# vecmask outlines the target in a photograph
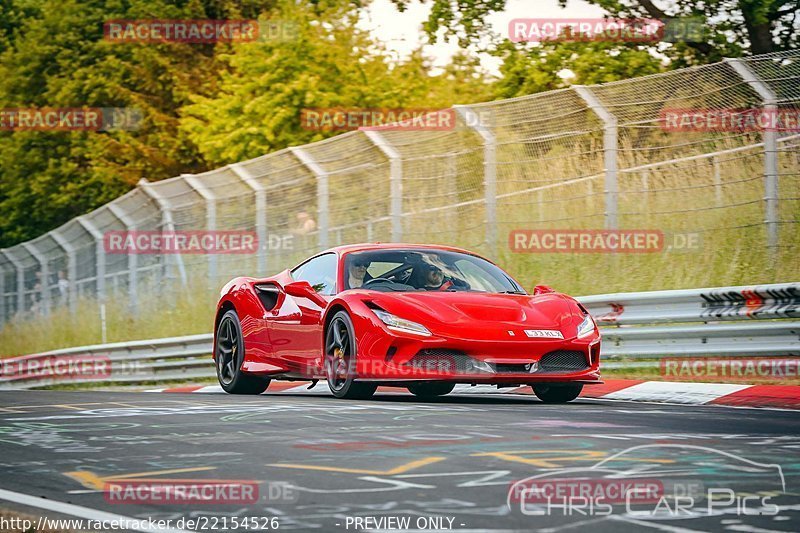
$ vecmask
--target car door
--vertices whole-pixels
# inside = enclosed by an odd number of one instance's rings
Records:
[[[280,358],[294,371],[309,375],[321,372],[322,338],[321,318],[325,308],[307,298],[286,295],[280,312],[273,318],[270,330],[270,339]],[[293,281],[306,281],[328,300],[336,293],[338,257],[336,253],[327,253],[315,257],[296,267],[290,274]]]

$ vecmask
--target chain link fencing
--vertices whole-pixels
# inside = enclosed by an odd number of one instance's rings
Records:
[[[584,293],[749,283],[766,283],[797,278],[800,207],[800,131],[671,131],[664,127],[666,109],[791,109],[800,106],[800,52],[792,51],[734,60],[597,86],[579,86],[489,103],[455,106],[456,128],[416,132],[393,128],[352,131],[317,143],[283,150],[201,174],[181,176],[153,183],[144,180],[132,191],[33,240],[0,251],[0,322],[48,313],[60,305],[75,310],[79,301],[129,300],[132,311],[144,299],[162,296],[170,289],[214,293],[226,280],[238,275],[268,275],[294,265],[316,251],[340,244],[381,241],[453,244],[481,252],[510,270],[523,284],[545,282],[563,290]],[[514,229],[656,229],[665,235],[665,249],[655,254],[580,254],[580,262],[573,253],[519,253],[508,239]],[[109,254],[103,238],[111,231],[198,231],[248,230],[258,236],[258,249],[253,254]],[[672,249],[676,236],[695,235],[695,249]]]

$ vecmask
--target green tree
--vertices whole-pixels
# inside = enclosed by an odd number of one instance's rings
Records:
[[[248,18],[272,6],[272,2],[230,2],[190,0],[186,2],[97,0],[4,0],[0,13],[10,17],[0,22],[0,108],[82,107],[135,108],[143,115],[140,127],[134,131],[83,132],[79,131],[0,131],[0,246],[7,246],[38,235],[129,190],[142,177],[155,180],[207,168],[192,143],[178,133],[178,110],[188,101],[189,95],[213,91],[220,68],[215,57],[215,50],[229,45],[202,45],[179,43],[113,43],[103,39],[103,22],[113,19]]]
[[[311,129],[302,123],[302,109],[341,107],[368,108],[444,107],[457,103],[467,103],[490,98],[491,87],[477,69],[477,60],[458,55],[439,76],[431,76],[431,62],[419,50],[407,60],[391,62],[385,49],[367,33],[355,28],[358,12],[345,5],[325,12],[322,19],[306,10],[284,6],[279,18],[294,21],[297,32],[294,38],[238,45],[222,58],[228,67],[222,76],[218,92],[211,96],[194,95],[192,104],[182,108],[182,130],[198,147],[203,157],[212,165],[220,165],[254,157],[289,146],[316,141],[342,132]]]
[[[672,58],[676,67],[688,64],[714,62],[725,56],[753,55],[797,48],[800,43],[800,28],[797,23],[800,2],[796,0],[708,0],[701,2],[694,0],[586,0],[601,7],[612,17],[623,18],[647,17],[664,21],[675,18],[696,18],[706,31],[702,39],[658,46],[661,52]],[[430,39],[435,41],[440,30],[444,38],[456,37],[463,47],[491,38],[491,32],[484,22],[489,15],[505,8],[507,0],[433,0],[433,6],[424,28]],[[415,0],[392,0],[402,10]],[[568,0],[558,0],[563,8]]]
[[[495,53],[504,59],[500,68],[501,77],[495,85],[495,95],[501,99],[561,88],[573,84],[597,84],[657,73],[665,69],[661,61],[650,53],[646,47],[606,41],[584,42],[570,42],[553,40],[534,45],[528,45],[506,41],[497,46]]]

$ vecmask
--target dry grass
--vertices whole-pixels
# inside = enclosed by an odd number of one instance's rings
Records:
[[[549,146],[545,153],[533,153],[529,143],[511,143],[498,147],[498,194],[518,193],[497,200],[498,244],[497,261],[529,289],[542,283],[574,295],[781,282],[800,280],[800,248],[798,184],[800,161],[796,151],[785,150],[778,161],[782,177],[780,211],[780,245],[775,256],[768,255],[764,221],[763,156],[756,150],[725,156],[718,162],[717,173],[709,160],[669,165],[643,173],[620,172],[619,219],[620,228],[660,230],[665,233],[699,233],[702,243],[698,249],[644,254],[549,254],[513,253],[506,240],[512,229],[598,229],[603,227],[603,176],[567,185],[563,181],[602,170],[602,154],[593,138],[588,145]],[[210,332],[216,292],[207,288],[204,259],[196,256],[187,263],[190,289],[175,289],[174,282],[149,289],[140,284],[138,310],[131,312],[125,295],[112,296],[107,303],[107,342],[123,341]],[[482,147],[475,143],[454,154],[404,163],[404,209],[411,211],[482,199]],[[96,301],[82,300],[75,315],[59,308],[46,317],[23,317],[12,320],[0,330],[0,354],[7,356],[102,342],[100,319]],[[453,244],[489,253],[485,240],[485,211],[483,203],[470,203],[459,208],[406,216],[403,222],[406,241]],[[331,183],[331,198],[349,197],[345,211],[338,202],[331,202],[331,225],[357,219],[359,204],[369,216],[377,202],[386,204],[380,192],[337,176]],[[220,258],[220,272],[230,276],[254,274],[254,258]],[[304,241],[303,249],[269,259],[271,272],[289,266],[309,253],[314,244]],[[332,244],[365,241],[366,224],[332,232]],[[269,219],[283,226],[293,210],[314,200],[293,201],[290,209],[273,204]],[[619,167],[629,168],[642,163],[642,154],[622,142]],[[372,226],[372,240],[389,240],[390,223],[380,221]],[[729,141],[704,146],[706,152],[732,147]],[[555,184],[561,185],[527,192],[522,191]],[[679,155],[660,153],[656,158]],[[201,205],[196,217],[202,219]]]

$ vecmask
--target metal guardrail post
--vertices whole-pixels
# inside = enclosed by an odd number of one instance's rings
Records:
[[[5,267],[0,267],[0,330],[7,320],[6,303],[5,281],[6,271]]]
[[[392,146],[387,141],[378,131],[370,130],[363,130],[364,134],[379,148],[390,161],[390,205],[391,231],[391,239],[395,242],[402,242],[403,234],[402,218],[403,200],[402,196],[403,192],[403,174],[402,159],[400,153]]]
[[[16,282],[17,288],[16,292],[17,302],[17,313],[21,313],[25,311],[24,292],[25,294],[24,266],[14,255],[10,249],[5,249],[0,251],[8,260],[13,265],[16,272]]]
[[[317,184],[317,203],[318,237],[318,244],[321,249],[329,248],[329,175],[310,155],[307,151],[297,147],[291,147],[289,150],[301,163],[309,169],[316,178]]]
[[[39,264],[39,273],[41,278],[39,291],[42,299],[42,309],[45,314],[49,312],[51,307],[50,303],[49,278],[49,271],[47,258],[30,242],[25,242],[21,244]]]
[[[604,156],[605,178],[605,229],[616,229],[618,225],[618,164],[617,160],[618,144],[618,125],[617,118],[609,112],[587,86],[573,85],[572,87],[581,98],[585,101],[587,105],[602,121],[604,125]]]
[[[204,199],[206,207],[206,230],[213,231],[217,230],[216,201],[216,197],[213,192],[202,183],[202,181],[195,176],[190,174],[182,174],[181,177]],[[216,253],[208,253],[208,280],[209,288],[213,289],[216,287],[217,273],[217,257]]]
[[[259,245],[257,259],[258,273],[264,276],[267,272],[267,252],[268,240],[267,200],[266,189],[255,177],[250,174],[248,170],[239,163],[235,163],[228,166],[243,182],[253,190],[255,197],[255,224],[257,237]]]
[[[68,303],[70,311],[73,315],[76,311],[77,297],[77,270],[76,251],[74,247],[64,236],[60,234],[58,229],[50,232],[51,237],[65,252],[67,259],[67,279],[69,283],[68,294]]]
[[[4,266],[0,268],[0,330],[3,324],[9,319],[11,314],[6,301],[6,274],[8,271]],[[0,249],[0,256],[6,257],[5,256]]]
[[[137,310],[138,306],[138,254],[129,251],[127,255],[128,281],[129,306],[134,313]],[[129,217],[121,207],[113,203],[108,203],[109,210],[125,227],[129,233],[136,231],[136,225],[132,218]]]
[[[96,278],[97,298],[101,303],[105,301],[106,291],[105,292],[106,272],[106,266],[104,237],[102,232],[85,216],[79,216],[75,220],[91,235],[95,242],[96,272]]]
[[[721,166],[719,160],[715,155],[711,158],[713,170],[713,181],[715,189],[715,207],[722,207],[723,203],[722,189],[721,170]]]
[[[496,137],[490,126],[484,123],[476,112],[467,106],[457,105],[453,108],[462,116],[468,128],[472,129],[477,132],[483,140],[484,152],[484,191],[486,215],[486,232],[485,237],[490,257],[497,257],[498,232],[497,213],[497,171],[496,154],[497,144]]]
[[[148,180],[142,178],[138,184],[141,189],[145,194],[156,202],[162,214],[162,232],[167,231],[175,233],[175,225],[172,213],[172,205],[167,199],[161,196]],[[187,287],[188,281],[186,271],[181,254],[169,254],[175,256],[175,262],[177,266],[183,287]],[[164,259],[165,265],[168,261]]]
[[[778,153],[777,145],[778,133],[776,128],[768,128],[763,131],[764,152],[765,201],[766,205],[765,222],[767,226],[768,246],[773,256],[777,253],[778,239],[778,200],[779,196]],[[745,82],[749,84],[762,100],[764,110],[770,118],[774,116],[778,108],[777,104],[778,100],[777,96],[768,85],[761,80],[743,60],[739,59],[726,58],[724,61],[730,65]]]

